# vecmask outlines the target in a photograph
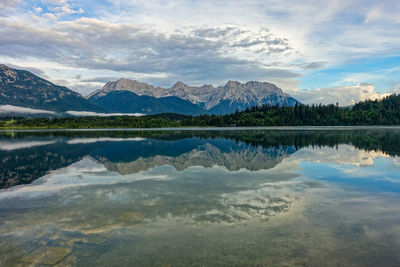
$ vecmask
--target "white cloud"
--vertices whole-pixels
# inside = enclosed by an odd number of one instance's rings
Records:
[[[138,113],[100,113],[85,111],[67,111],[66,113],[70,115],[77,116],[98,116],[102,117],[117,116],[143,116],[146,114]]]
[[[43,9],[41,7],[37,7],[33,9],[35,10],[34,11],[39,14],[42,13]]]
[[[0,11],[10,8],[14,7],[21,1],[19,0],[1,0],[0,3]]]
[[[129,175],[122,175],[116,172],[111,172],[106,169],[103,164],[96,161],[92,158],[88,156],[79,161],[72,164],[64,168],[52,171],[42,177],[34,183],[27,185],[14,187],[4,191],[0,195],[0,199],[19,197],[28,198],[34,198],[55,193],[64,189],[69,188],[94,185],[110,185],[120,183],[134,182],[140,180],[164,180],[171,179],[170,174],[156,174],[140,173]],[[68,176],[68,180],[64,178]]]
[[[59,5],[64,4],[68,1],[66,0],[42,0],[42,2],[51,4],[55,5]]]
[[[380,2],[370,0],[328,1],[283,1],[279,0],[257,1],[171,1],[156,0],[140,1],[129,1],[115,0],[105,4],[95,1],[42,0],[43,10],[38,13],[37,2],[26,11],[27,3],[0,20],[0,61],[6,59],[13,63],[29,62],[37,68],[44,62],[52,63],[42,69],[54,80],[67,80],[71,88],[86,94],[100,85],[74,79],[78,73],[87,79],[98,77],[126,77],[164,86],[171,85],[177,80],[198,85],[205,83],[222,84],[231,79],[242,81],[256,80],[273,82],[285,89],[297,89],[301,75],[309,73],[316,69],[337,67],[352,60],[390,53],[396,50],[400,42],[399,17],[400,5],[398,1],[391,0]],[[369,76],[361,74],[349,78],[343,85],[372,81],[362,79]],[[4,7],[16,6],[17,0],[6,0]],[[59,71],[52,67],[56,64],[63,68]]]
[[[311,161],[313,162],[326,163],[338,165],[353,165],[359,167],[368,166],[372,166],[376,158],[380,157],[384,157],[389,158],[388,154],[378,151],[367,151],[360,149],[358,149],[353,146],[344,144],[339,144],[336,148],[324,147],[316,149],[312,147],[303,148],[294,154],[291,158],[291,160]]]
[[[84,144],[100,142],[112,142],[131,141],[143,141],[147,139],[138,137],[132,138],[111,138],[104,137],[100,138],[77,138],[66,141],[68,142],[66,143],[71,145],[74,144]]]
[[[371,84],[358,84],[351,86],[343,86],[323,88],[318,88],[314,90],[298,89],[300,90],[290,91],[290,94],[303,103],[308,104],[317,104],[321,103],[324,104],[335,104],[338,102],[340,106],[344,106],[351,105],[363,100],[370,99],[378,99],[383,97],[389,95],[388,93],[380,93],[375,91],[375,87]]]
[[[75,14],[83,14],[85,9],[81,8],[75,8],[70,2],[66,1],[60,1],[56,0],[54,1],[42,1],[43,3],[47,5],[47,10],[49,11],[42,15],[46,18],[54,20],[61,18],[64,16]],[[40,7],[34,7],[33,10],[38,14],[42,13],[43,9]]]
[[[389,22],[400,23],[400,19],[398,15],[399,14],[398,12],[400,8],[400,3],[397,1],[388,1],[388,3],[382,2],[378,3],[374,5],[366,12],[365,19],[365,23],[371,23],[384,22],[382,21]]]
[[[37,28],[30,25],[6,21],[0,22],[3,27],[0,31],[4,37],[2,43],[6,49],[0,51],[3,56],[14,57],[28,56],[34,54],[42,59],[55,61],[61,64],[89,69],[131,73],[136,79],[143,77],[151,81],[163,80],[170,85],[179,80],[194,84],[226,82],[231,79],[244,81],[251,80],[265,80],[265,77],[278,80],[291,79],[300,75],[278,63],[270,64],[283,55],[288,57],[294,53],[288,40],[275,35],[265,28],[251,28],[243,26],[201,27],[192,27],[183,32],[176,30],[165,32],[129,23],[111,23],[107,21],[91,18],[82,18],[71,21],[55,22],[51,27]],[[49,13],[50,18],[55,19],[55,15]]]
[[[27,114],[58,114],[55,112],[46,110],[29,108],[11,105],[0,105],[0,114],[14,113]]]
[[[394,85],[390,92],[391,93],[393,93],[400,94],[400,83],[398,83]]]
[[[53,144],[57,141],[28,141],[24,142],[0,142],[0,150],[4,150],[8,151],[22,149],[34,147],[38,146],[42,146],[52,144]]]
[[[23,107],[11,105],[0,105],[0,114],[25,114],[23,115],[30,114],[46,114],[59,115],[59,114],[53,111]],[[98,116],[102,117],[117,116],[143,116],[147,114],[137,113],[99,113],[87,111],[66,111],[65,113],[70,115],[77,116]]]
[[[54,14],[52,13],[48,13],[48,12],[43,15],[46,19],[47,18],[53,20],[54,20],[58,17]]]

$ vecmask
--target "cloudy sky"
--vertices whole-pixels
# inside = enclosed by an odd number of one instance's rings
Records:
[[[378,97],[388,92],[399,92],[400,85],[400,0],[375,1],[363,0],[299,1],[267,0],[230,1],[193,0],[189,1],[147,0],[128,1],[114,0],[0,0],[0,63],[29,70],[44,78],[68,87],[85,95],[103,86],[105,82],[124,77],[170,88],[178,79],[190,85],[212,84],[217,86],[225,84],[229,80],[238,80],[242,82],[253,80],[272,82],[305,103],[321,102],[325,103],[338,102],[344,106],[361,99]]]

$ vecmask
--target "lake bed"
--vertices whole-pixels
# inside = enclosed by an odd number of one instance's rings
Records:
[[[371,127],[342,129],[333,128],[305,129],[294,127],[290,129],[202,129],[85,131],[29,131],[0,133],[0,155],[2,172],[0,182],[0,265],[98,265],[102,266],[155,265],[269,265],[283,266],[304,265],[398,266],[400,262],[400,156],[400,130],[396,128],[375,128]]]

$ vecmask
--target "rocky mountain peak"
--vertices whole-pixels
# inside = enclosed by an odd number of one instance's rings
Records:
[[[157,90],[155,87],[146,83],[137,81],[138,80],[132,80],[124,78],[121,78],[116,81],[111,81],[106,83],[104,87],[101,89],[97,90],[89,95],[88,95],[87,99],[93,96],[103,96],[107,94],[112,91],[119,91],[123,90],[130,91],[139,95],[147,95],[160,97],[155,95]]]
[[[7,65],[3,64],[0,64],[0,68],[1,70],[10,69]]]
[[[154,87],[146,83],[140,82],[136,80],[132,80],[124,78],[120,78],[116,83],[116,85],[115,89],[117,90],[136,89],[140,89],[138,90],[145,89],[149,89]]]
[[[16,74],[17,70],[10,67],[4,64],[0,64],[0,72],[2,76],[7,75],[12,75]],[[21,71],[23,70],[18,70]]]
[[[224,87],[237,87],[242,85],[244,85],[239,82],[240,81],[235,81],[229,80]]]
[[[0,67],[0,104],[5,104],[38,109],[42,109],[54,111],[62,111],[62,112],[70,110],[81,111],[104,111],[104,109],[94,105],[85,99],[79,94],[63,86],[59,86],[39,77],[28,71],[14,69],[2,64]]]
[[[34,80],[34,82],[48,85],[51,84],[47,81],[36,76],[29,72],[21,70],[17,70],[9,67],[7,65],[1,64],[0,67],[0,86],[4,86],[12,84],[14,84],[19,81],[25,81],[25,82]],[[35,77],[37,78],[32,78]]]
[[[177,81],[172,87],[173,89],[176,88],[184,88],[189,86],[187,85],[181,81]]]
[[[169,88],[155,87],[149,84],[122,78],[113,82],[109,82],[101,89],[89,95],[89,97],[106,96],[110,91],[117,90],[127,90],[135,93],[139,95],[146,95],[158,98],[162,97],[173,96],[189,101],[194,104],[200,105],[200,107],[210,110],[221,104],[223,107],[219,108],[219,113],[228,113],[237,109],[241,109],[255,105],[270,104],[291,104],[297,100],[289,100],[289,96],[283,93],[281,89],[271,83],[252,81],[246,83],[242,83],[238,81],[230,80],[224,86],[220,86],[216,88],[211,85],[195,86],[191,86],[186,84],[181,81],[177,81],[173,86]]]

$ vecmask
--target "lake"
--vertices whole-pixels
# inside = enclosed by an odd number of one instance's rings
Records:
[[[276,266],[400,266],[400,128],[295,128],[287,127],[267,129],[220,129],[49,131],[0,132],[0,266],[46,265],[69,266],[158,266],[263,265]]]

